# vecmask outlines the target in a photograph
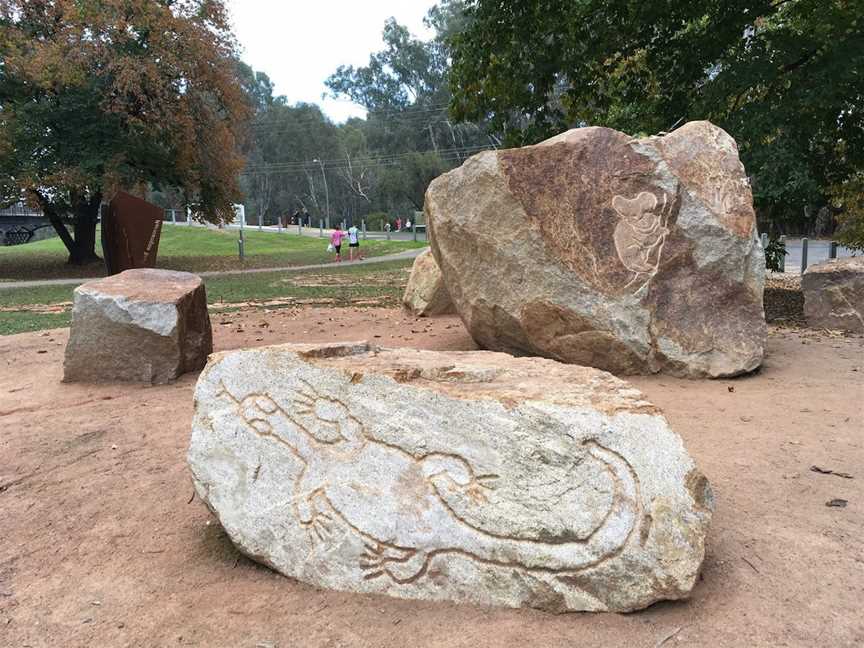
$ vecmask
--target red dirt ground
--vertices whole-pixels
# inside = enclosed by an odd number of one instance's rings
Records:
[[[701,581],[689,601],[659,604],[639,613],[550,615],[542,612],[416,602],[319,590],[279,575],[240,556],[193,491],[185,462],[195,374],[167,387],[60,384],[66,329],[0,338],[0,646],[247,646],[251,647],[428,646],[646,646],[863,646],[864,640],[864,346],[861,338],[832,337],[805,330],[772,329],[766,362],[759,374],[737,380],[689,381],[657,376],[632,380],[667,416],[716,490],[717,506]],[[474,348],[457,318],[417,321],[394,310],[310,309],[213,315],[218,350],[282,342],[368,339],[384,345],[447,349]],[[811,471],[814,466],[853,474],[854,480]],[[846,508],[827,507],[827,500],[848,499]]]

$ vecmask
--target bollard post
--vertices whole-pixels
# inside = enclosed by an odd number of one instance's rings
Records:
[[[835,241],[831,241],[829,248],[829,259],[836,259],[838,251],[838,245]]]
[[[365,240],[367,239],[367,232],[366,223],[365,219],[361,221],[362,231],[362,239]]]
[[[803,274],[807,267],[808,263],[808,238],[804,237],[801,241],[802,248],[801,263],[801,273]]]
[[[761,236],[761,242],[763,249],[763,250],[767,249],[768,243],[769,242],[768,235],[767,233],[762,233]]]
[[[783,259],[781,260],[779,272],[785,272],[785,261],[786,255],[783,255]],[[781,235],[779,238],[779,241],[785,251],[786,239],[785,235]]]
[[[319,238],[323,237],[324,233],[323,231],[324,229],[324,223],[323,219],[319,219]]]

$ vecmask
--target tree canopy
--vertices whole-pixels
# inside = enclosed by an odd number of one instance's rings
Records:
[[[94,235],[100,202],[115,190],[167,186],[181,189],[197,217],[215,222],[233,216],[232,204],[240,198],[238,176],[243,164],[237,145],[251,106],[236,73],[235,46],[221,0],[101,0],[97,2],[6,0],[0,4],[0,124],[0,189],[6,202],[24,198],[40,205],[69,249],[71,263],[82,263],[95,259]],[[74,239],[64,225],[65,219],[74,222]]]
[[[384,49],[371,54],[367,65],[339,67],[325,82],[335,97],[348,99],[365,107],[368,115],[336,126],[315,106],[304,104],[289,106],[284,97],[273,96],[273,88],[265,74],[241,67],[242,82],[257,106],[242,180],[251,219],[269,223],[300,208],[307,208],[316,224],[329,213],[331,219],[352,220],[370,215],[377,224],[382,212],[403,213],[422,209],[425,190],[430,181],[477,150],[490,147],[490,139],[479,125],[452,120],[449,114],[449,36],[459,30],[464,13],[461,0],[449,0],[433,7],[425,19],[435,35],[427,41],[412,36],[407,28],[390,18],[383,28]]]
[[[803,226],[808,215],[830,202],[836,187],[848,187],[848,181],[864,168],[864,4],[859,0],[613,0],[537,0],[531,3],[476,0],[469,5],[465,29],[452,38],[453,67],[450,79],[456,118],[486,121],[512,145],[533,143],[571,126],[606,125],[632,134],[656,134],[689,120],[708,119],[725,129],[737,140],[745,167],[751,176],[757,208],[763,218]]]

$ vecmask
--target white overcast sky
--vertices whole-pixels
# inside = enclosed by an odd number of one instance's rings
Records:
[[[436,0],[227,0],[235,33],[242,49],[241,56],[253,69],[265,72],[275,84],[275,94],[286,96],[290,103],[303,102],[318,103],[331,119],[340,122],[351,116],[363,116],[366,112],[346,100],[321,99],[327,89],[323,82],[340,64],[365,65],[370,54],[383,48],[381,36],[385,20],[392,16],[418,36],[429,37],[421,20]]]

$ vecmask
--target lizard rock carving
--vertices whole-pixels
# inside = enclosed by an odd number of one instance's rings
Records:
[[[586,442],[587,454],[604,467],[614,486],[612,504],[597,527],[582,538],[547,542],[498,534],[471,524],[447,502],[457,493],[479,506],[487,502],[485,493],[497,475],[477,475],[466,460],[454,454],[432,452],[419,458],[396,446],[370,437],[362,424],[340,400],[320,394],[303,380],[304,388],[295,391],[292,410],[281,407],[268,394],[254,393],[238,400],[223,385],[220,394],[232,399],[242,420],[260,436],[287,447],[304,465],[293,487],[292,513],[308,534],[312,545],[328,540],[339,520],[361,537],[365,550],[357,562],[365,580],[386,577],[398,584],[411,583],[425,575],[434,556],[457,553],[488,564],[548,572],[573,572],[594,566],[623,551],[642,515],[638,478],[625,458],[592,440]]]
[[[658,199],[654,194],[647,192],[640,192],[635,198],[629,199],[619,195],[612,198],[612,206],[620,219],[614,230],[614,242],[621,263],[630,271],[634,273],[634,277],[624,288],[643,280],[634,292],[638,292],[657,272],[664,243],[669,232],[668,219],[672,207],[665,194],[658,208]]]

